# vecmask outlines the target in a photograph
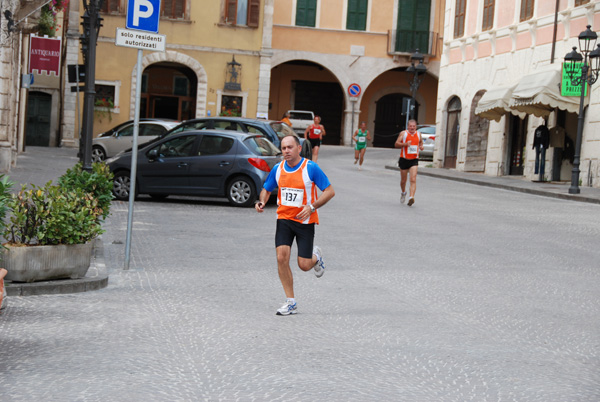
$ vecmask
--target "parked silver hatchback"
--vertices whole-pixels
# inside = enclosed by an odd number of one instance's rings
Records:
[[[424,149],[419,154],[420,158],[427,159],[433,159],[434,148],[435,144],[436,125],[418,125],[417,130],[422,136],[423,143]]]
[[[117,126],[93,139],[92,150],[92,162],[100,162],[132,147],[133,141],[134,122],[131,120]],[[139,122],[139,143],[145,143],[160,136],[180,123],[173,120],[149,119],[144,119]]]

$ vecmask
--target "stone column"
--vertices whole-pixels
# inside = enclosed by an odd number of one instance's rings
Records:
[[[0,36],[0,172],[8,172],[11,167],[15,165],[17,152],[17,114],[18,92],[20,88],[19,50],[19,33],[15,31],[11,32],[7,32],[7,19],[2,16],[0,28],[1,35]],[[13,2],[8,4],[4,4],[2,12],[9,11],[16,15],[20,4]]]
[[[344,113],[344,126],[343,132],[341,136],[341,145],[345,145],[349,146],[352,145],[352,133],[358,129],[360,110],[359,108],[360,104],[360,97],[355,100],[351,100],[351,98],[348,98],[346,110],[345,108]],[[354,117],[352,111],[352,105],[354,102]]]
[[[271,49],[272,39],[274,0],[265,0],[263,20],[263,30],[262,43],[260,55],[259,80],[257,103],[257,113],[266,114],[268,115],[269,109],[270,84],[271,76],[271,60],[273,53]]]
[[[77,108],[77,98],[79,95],[79,103],[80,109],[83,105],[83,89],[78,94],[70,91],[70,87],[74,84],[68,83],[68,74],[64,74],[63,108],[62,115],[61,137],[60,146],[70,147],[75,148],[79,148],[79,134],[82,128],[81,112]],[[64,69],[68,65],[72,65],[79,64],[80,46],[79,38],[80,34],[79,29],[80,24],[79,1],[70,2],[68,18],[68,28],[64,38],[66,49],[66,55],[63,63]],[[80,87],[85,83],[81,82]]]

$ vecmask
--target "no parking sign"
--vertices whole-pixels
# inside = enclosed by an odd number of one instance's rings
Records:
[[[350,84],[348,88],[348,94],[353,97],[357,97],[359,96],[361,92],[361,88],[359,84],[355,83],[351,84]]]

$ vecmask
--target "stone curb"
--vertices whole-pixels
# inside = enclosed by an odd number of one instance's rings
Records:
[[[600,204],[600,199],[589,197],[582,195],[575,195],[563,193],[558,193],[531,188],[515,186],[487,181],[479,180],[463,177],[444,175],[446,174],[439,174],[429,169],[419,169],[418,174],[433,177],[465,183],[502,189],[512,191],[560,199],[589,203]],[[385,169],[400,171],[398,167],[386,165]]]
[[[8,296],[26,296],[56,294],[65,294],[78,293],[102,289],[108,285],[108,276],[104,261],[104,257],[103,244],[100,238],[97,238],[94,243],[93,257],[86,277],[77,279],[67,279],[35,282],[31,283],[19,283],[5,282],[5,288]]]

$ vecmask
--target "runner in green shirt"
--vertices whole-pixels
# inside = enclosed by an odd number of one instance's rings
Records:
[[[355,143],[355,159],[354,164],[359,163],[358,169],[362,171],[362,166],[367,145],[367,141],[371,139],[370,133],[366,128],[366,122],[362,121],[359,129],[355,131],[353,135],[353,139]]]

